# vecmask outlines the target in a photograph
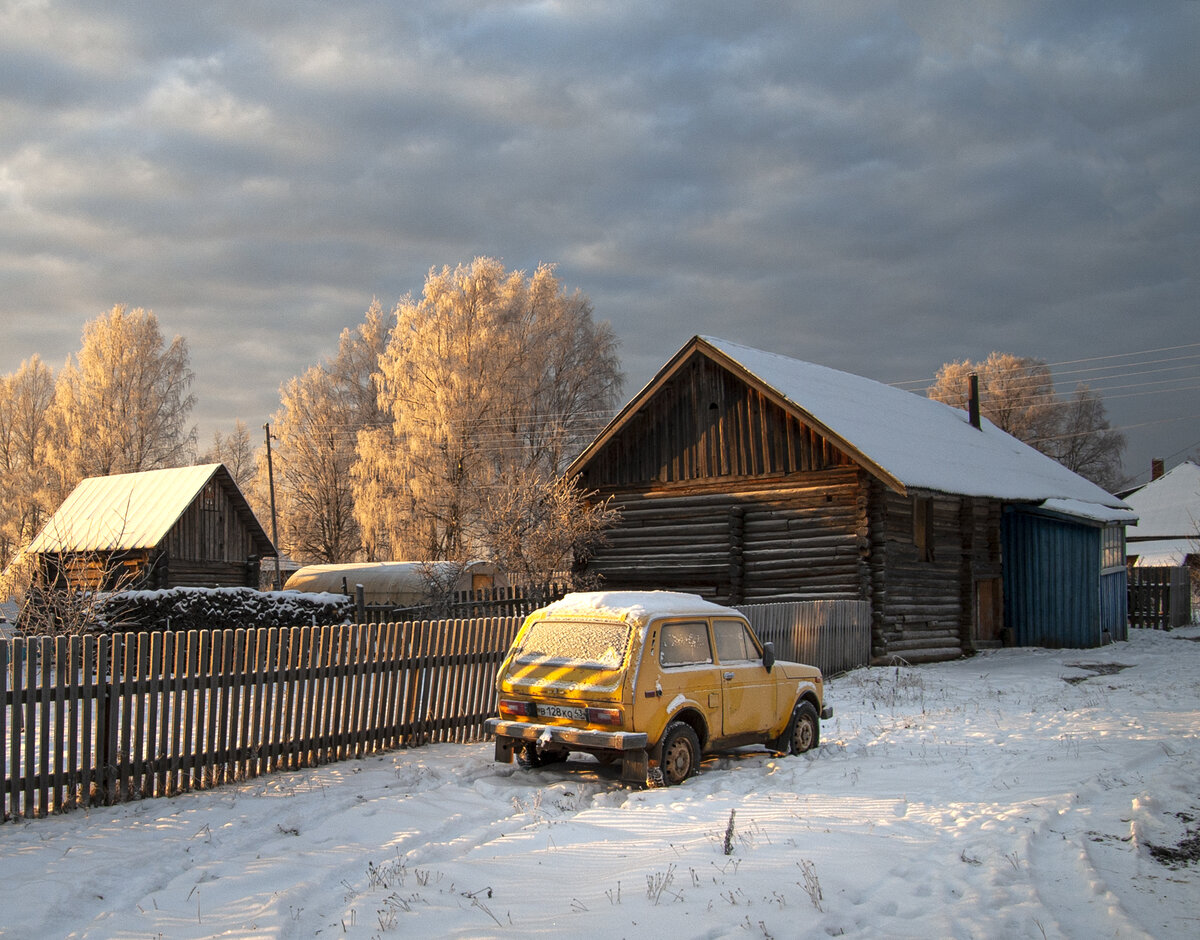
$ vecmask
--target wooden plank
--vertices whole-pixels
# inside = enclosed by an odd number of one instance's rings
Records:
[[[180,711],[182,704],[182,677],[180,673],[180,634],[172,631],[164,634],[161,654],[162,698],[160,713],[159,747],[156,789],[158,794],[165,796],[174,794],[179,789],[175,775],[178,765],[178,755],[181,744],[179,738],[181,727]]]
[[[0,640],[0,823],[17,816],[17,794],[13,789],[20,772],[20,762],[16,751],[20,737],[20,731],[17,723],[18,707],[13,695],[13,684],[8,677],[17,673],[17,665],[13,660],[13,643],[7,640]],[[11,726],[7,719],[11,712],[13,720]]]
[[[54,681],[54,731],[52,739],[54,776],[51,784],[53,809],[59,813],[70,807],[73,801],[70,795],[72,776],[74,771],[75,741],[74,729],[68,726],[68,714],[74,719],[74,710],[68,712],[66,704],[70,689],[77,685],[71,671],[70,642],[78,637],[56,636],[55,641],[55,661],[57,672]]]
[[[129,732],[125,737],[125,749],[129,758],[128,793],[126,799],[142,798],[143,776],[145,759],[146,713],[146,677],[149,655],[148,645],[149,635],[143,632],[135,635],[132,642],[127,644],[127,650],[132,656],[132,667],[133,675],[130,680],[129,713]]]
[[[202,752],[202,726],[204,710],[200,698],[201,694],[200,675],[203,657],[199,632],[193,630],[186,633],[186,680],[184,702],[183,741],[188,745],[181,753],[181,789],[188,791],[198,786],[202,772],[199,756]]]
[[[253,677],[252,689],[253,695],[246,744],[248,752],[247,772],[249,776],[258,776],[265,772],[263,757],[263,728],[262,717],[267,704],[264,700],[269,688],[267,681],[272,634],[276,628],[253,630],[253,645],[252,652],[248,642],[248,656],[252,657],[249,667]]]
[[[21,710],[21,734],[13,739],[19,741],[23,784],[23,804],[20,809],[20,815],[28,817],[35,815],[36,804],[34,791],[37,717],[36,708],[36,679],[39,645],[36,637],[21,642],[23,647],[22,676],[13,684],[21,686],[19,700],[13,711]]]
[[[213,742],[215,735],[215,718],[210,686],[214,652],[213,636],[211,631],[195,631],[198,655],[196,680],[194,736],[196,740],[193,785],[200,790],[210,785]]]

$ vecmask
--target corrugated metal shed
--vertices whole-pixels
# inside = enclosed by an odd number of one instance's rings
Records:
[[[1099,574],[1101,558],[1101,530],[1034,513],[1009,510],[1003,517],[1004,619],[1018,645],[1057,648],[1089,648],[1102,645],[1106,629],[1112,638],[1125,631],[1119,623],[1103,623]],[[1104,606],[1106,615],[1120,618],[1125,610],[1110,597]],[[1125,579],[1114,578],[1114,586]]]
[[[153,548],[161,542],[175,523],[219,472],[228,473],[221,463],[88,478],[78,484],[26,550],[31,554],[125,551]],[[261,541],[269,547],[270,541],[246,506],[246,510]]]

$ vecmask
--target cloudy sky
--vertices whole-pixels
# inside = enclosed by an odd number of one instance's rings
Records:
[[[164,4],[147,0],[0,0],[0,375],[36,352],[55,369],[79,347],[82,325],[120,302],[154,310],[166,335],[182,334],[190,345],[202,442],[240,418],[256,429],[278,406],[279,384],[334,351],[339,330],[360,322],[373,296],[388,306],[420,288],[429,269],[489,255],[522,270],[553,261],[564,286],[583,291],[618,333],[630,395],[694,333],[710,334],[916,388],[944,362],[1004,351],[1046,359],[1067,393],[1083,378],[1103,393],[1113,425],[1127,429],[1129,471],[1147,471],[1153,455],[1175,462],[1200,448],[1200,3],[855,3],[552,0],[526,3],[472,0]]]

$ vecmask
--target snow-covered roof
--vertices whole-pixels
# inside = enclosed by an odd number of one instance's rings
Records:
[[[1138,515],[1138,523],[1127,530],[1127,538],[1132,541],[1141,538],[1168,538],[1195,539],[1200,535],[1200,466],[1190,461],[1185,461],[1128,496],[1124,499]],[[1134,553],[1132,545],[1129,553]]]
[[[712,337],[697,338],[764,384],[798,411],[807,415],[833,439],[867,461],[878,473],[906,490],[924,490],[1034,504],[1059,512],[1100,522],[1133,522],[1134,514],[1125,502],[982,419],[980,430],[972,426],[963,410],[863,377]]]
[[[27,549],[28,553],[115,551],[151,548],[158,545],[211,479],[224,467],[220,463],[164,469],[89,478],[80,482],[46,524]],[[243,505],[257,540],[264,544],[264,554],[271,544],[247,505]],[[242,504],[246,503],[230,477],[228,482]]]
[[[669,591],[573,592],[545,608],[556,615],[573,614],[641,622],[658,615],[716,615],[727,614],[736,615],[736,611],[710,602],[695,594]]]
[[[1162,539],[1132,542],[1127,542],[1126,549],[1127,556],[1136,556],[1135,567],[1179,567],[1186,563],[1188,554],[1200,555],[1200,536],[1189,539]]]

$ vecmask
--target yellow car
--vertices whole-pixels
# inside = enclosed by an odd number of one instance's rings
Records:
[[[760,644],[742,613],[689,594],[670,592],[598,592],[571,594],[527,617],[497,675],[499,717],[486,722],[494,737],[496,761],[534,767],[565,760],[570,751],[591,753],[603,762],[622,761],[622,781],[679,784],[697,771],[702,754],[758,743],[783,753],[801,753],[819,744],[819,719],[833,715],[824,703],[822,674],[815,667],[775,660],[772,644]]]

